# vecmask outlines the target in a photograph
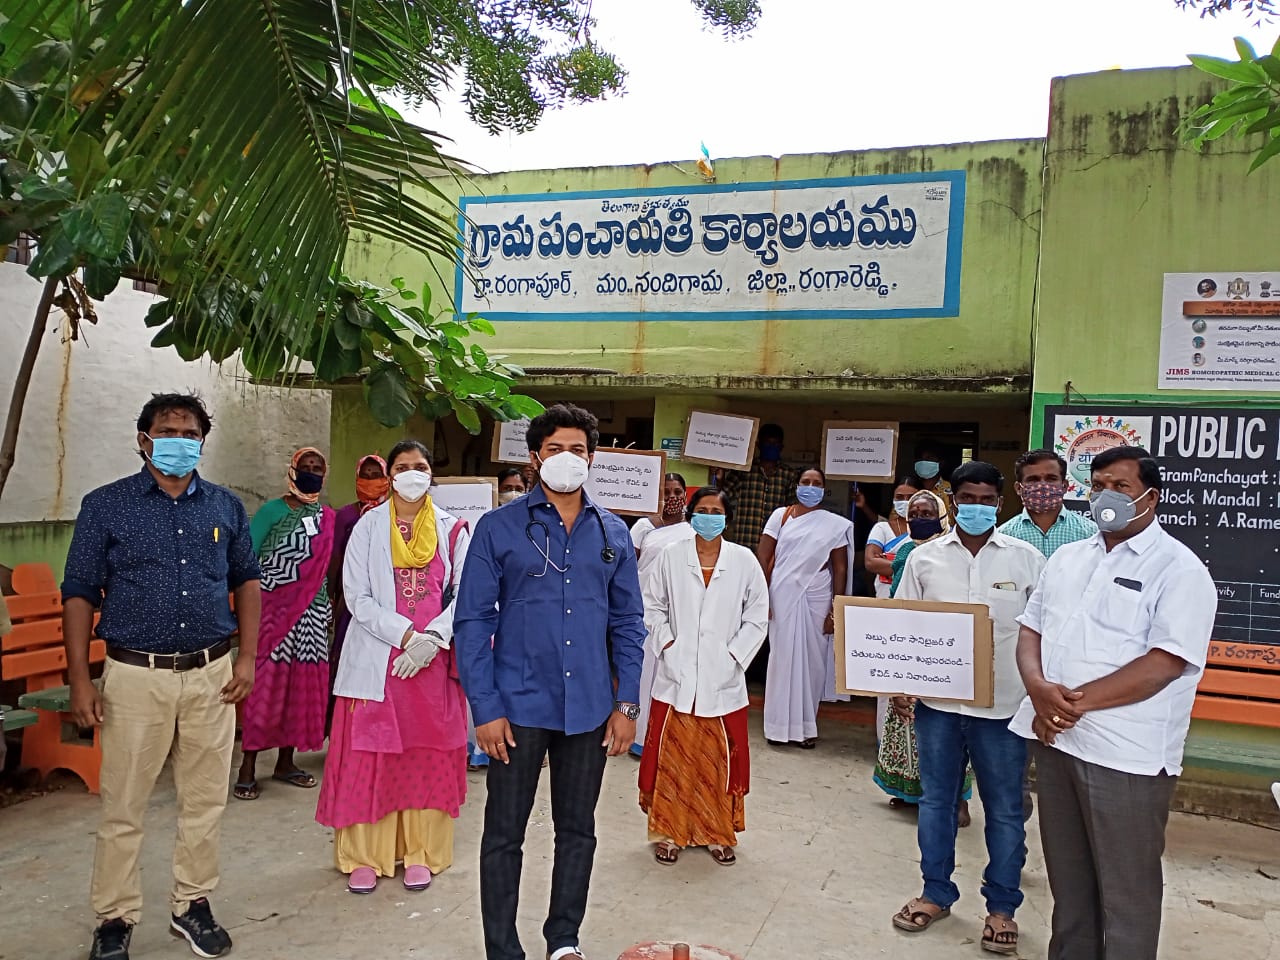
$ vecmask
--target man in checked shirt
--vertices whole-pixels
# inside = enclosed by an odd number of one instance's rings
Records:
[[[83,499],[65,570],[63,587],[64,629],[73,716],[80,727],[102,726],[101,812],[90,895],[99,922],[90,953],[91,960],[128,960],[132,928],[141,919],[142,895],[138,862],[148,801],[165,760],[172,756],[179,811],[171,905],[170,932],[187,940],[197,957],[218,957],[231,950],[231,938],[213,918],[207,897],[218,883],[218,842],[234,742],[235,707],[252,690],[260,611],[260,569],[253,553],[247,513],[235,494],[204,479],[195,470],[212,423],[201,401],[193,395],[157,394],[145,405],[137,422],[137,441],[144,464],[139,472],[92,491]],[[96,633],[108,645],[101,692],[89,678],[89,649],[95,609],[102,608]],[[230,640],[239,633],[239,653],[233,667]]]

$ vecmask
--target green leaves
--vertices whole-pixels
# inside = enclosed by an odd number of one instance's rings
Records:
[[[1271,53],[1260,57],[1246,39],[1236,38],[1236,49],[1241,59],[1237,62],[1214,57],[1191,55],[1188,59],[1202,72],[1228,82],[1229,86],[1192,112],[1181,127],[1182,139],[1200,148],[1207,143],[1232,135],[1239,137],[1260,135],[1264,138],[1249,167],[1251,173],[1280,152],[1280,39]]]
[[[374,417],[385,426],[392,427],[402,424],[411,416],[417,407],[417,402],[407,378],[394,364],[383,364],[368,375],[365,380],[365,393],[369,408]]]
[[[59,219],[69,240],[78,250],[102,259],[113,259],[121,253],[127,239],[133,213],[123,195],[117,193],[94,194],[85,201],[62,213]]]

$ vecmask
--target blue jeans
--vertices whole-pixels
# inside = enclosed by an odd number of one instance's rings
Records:
[[[950,878],[954,870],[958,807],[967,764],[972,763],[983,807],[988,863],[984,872],[982,890],[988,912],[1012,917],[1023,900],[1019,877],[1026,858],[1022,787],[1027,742],[1008,729],[1008,719],[987,719],[936,710],[918,701],[915,707],[915,725],[922,791],[918,816],[918,834],[925,899],[941,907],[949,907],[959,899],[959,890]]]

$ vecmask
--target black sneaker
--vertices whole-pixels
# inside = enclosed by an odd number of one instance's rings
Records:
[[[133,926],[123,919],[114,919],[105,922],[95,929],[89,960],[129,960],[129,949]]]
[[[232,946],[232,940],[225,930],[214,920],[207,898],[201,898],[190,903],[187,912],[182,916],[172,916],[170,930],[174,936],[185,938],[196,955],[205,958],[216,958],[229,952]]]

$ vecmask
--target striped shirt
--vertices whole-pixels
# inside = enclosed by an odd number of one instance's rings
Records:
[[[1098,529],[1094,522],[1082,512],[1070,510],[1064,506],[1047,533],[1043,532],[1025,509],[1018,515],[998,527],[1000,533],[1022,540],[1032,545],[1048,558],[1064,545],[1086,539],[1096,534]]]

